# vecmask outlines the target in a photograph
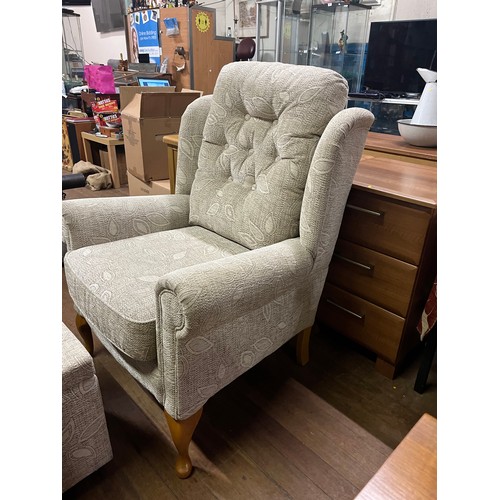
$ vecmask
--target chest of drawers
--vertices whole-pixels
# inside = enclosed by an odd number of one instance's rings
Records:
[[[394,159],[389,156],[374,156],[365,148],[365,154],[360,162],[346,208],[342,225],[317,313],[317,322],[353,340],[376,354],[376,369],[389,378],[395,377],[410,353],[420,341],[416,326],[436,274],[436,220],[437,216],[436,185],[436,162],[416,163]]]

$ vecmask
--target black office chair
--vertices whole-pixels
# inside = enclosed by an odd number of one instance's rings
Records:
[[[246,61],[250,60],[254,57],[255,53],[256,45],[254,39],[250,38],[244,38],[239,42],[236,52],[236,61]]]

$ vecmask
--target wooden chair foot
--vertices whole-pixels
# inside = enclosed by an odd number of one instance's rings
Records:
[[[203,408],[202,406],[197,412],[187,419],[179,421],[174,419],[165,411],[164,412],[173,441],[178,453],[175,466],[176,472],[179,478],[184,479],[189,477],[192,472],[192,463],[188,451],[192,436],[201,417]]]
[[[296,339],[296,359],[298,364],[302,366],[306,365],[309,360],[309,343],[312,327],[308,327],[297,334]]]
[[[92,332],[90,327],[85,319],[81,316],[77,314],[75,321],[77,329],[82,339],[84,345],[86,349],[92,357],[94,354],[94,346]]]

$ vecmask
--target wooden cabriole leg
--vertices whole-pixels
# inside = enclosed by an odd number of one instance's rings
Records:
[[[298,364],[302,366],[308,363],[309,359],[309,343],[312,327],[308,327],[297,334],[296,339],[296,359]]]
[[[85,347],[92,357],[94,354],[94,346],[91,328],[90,327],[85,319],[81,316],[77,314],[75,321],[77,329],[83,341]]]
[[[190,476],[192,471],[192,464],[188,450],[194,432],[202,414],[203,406],[195,414],[184,420],[176,420],[165,411],[164,412],[174,444],[178,452],[178,456],[175,463],[176,472],[179,478],[184,479]]]

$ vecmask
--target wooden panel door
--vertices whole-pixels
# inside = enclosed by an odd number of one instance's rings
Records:
[[[192,64],[191,69],[192,73],[191,84],[193,90],[200,90],[207,94],[212,94],[214,89],[215,84],[220,71],[225,64],[234,61],[234,38],[216,37],[216,11],[212,9],[196,7],[191,7],[190,12],[191,46],[192,48],[190,55]]]
[[[178,7],[176,8],[164,8],[160,9],[160,18],[159,22],[161,50],[162,55],[161,59],[168,57],[167,71],[172,74],[172,77],[175,83],[177,93],[184,89],[191,89],[191,72],[190,55],[191,51],[190,44],[190,28],[189,13],[190,9],[186,7]],[[167,18],[176,18],[179,26],[179,35],[166,36],[166,29],[164,21]],[[186,60],[182,59],[174,50],[178,47],[183,47],[186,53]],[[182,67],[185,62],[185,67],[180,72],[176,69]]]

